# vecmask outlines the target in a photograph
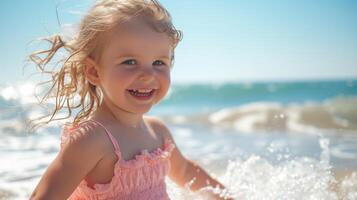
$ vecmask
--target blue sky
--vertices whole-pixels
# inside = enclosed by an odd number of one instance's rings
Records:
[[[162,0],[161,2],[169,11],[177,28],[183,31],[184,35],[183,41],[179,44],[176,50],[176,61],[172,75],[173,82],[205,82],[273,80],[328,79],[336,79],[357,78],[357,1],[351,0],[250,0]],[[24,59],[37,45],[28,46],[29,42],[35,38],[55,33],[61,30],[57,23],[56,16],[56,5],[58,5],[59,16],[62,24],[73,24],[79,21],[82,13],[91,5],[92,1],[86,0],[39,0],[33,1],[11,0],[2,0],[0,4],[0,23],[1,27],[0,38],[0,84],[9,84],[29,80],[29,75],[34,67],[28,65],[23,76]]]

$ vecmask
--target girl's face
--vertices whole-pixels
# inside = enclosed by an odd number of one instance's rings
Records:
[[[146,24],[138,22],[139,23],[132,23],[124,29],[119,27],[106,36],[106,41],[101,56],[98,72],[99,80],[99,84],[103,92],[104,100],[117,108],[133,113],[142,114],[148,111],[152,106],[160,101],[164,97],[168,90],[170,83],[170,77],[172,48],[170,38],[164,33],[159,33]]]

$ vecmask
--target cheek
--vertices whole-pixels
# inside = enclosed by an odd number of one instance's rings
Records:
[[[171,81],[170,73],[164,73],[166,74],[162,74],[161,78],[160,76],[161,82],[162,96],[165,96],[168,91],[169,87],[170,87]]]
[[[124,76],[121,74],[117,74],[114,72],[108,76],[103,86],[107,93],[107,95],[112,96],[113,99],[115,95],[116,97],[114,98],[117,98],[117,95],[121,95],[123,91],[125,91],[128,86],[128,83],[130,83],[129,76]]]
[[[111,77],[112,75],[112,80],[114,80],[114,82],[119,83],[119,82],[123,85],[127,84],[128,83],[134,79],[135,79],[135,74],[133,72],[129,72],[124,70],[116,70],[112,72]]]
[[[165,72],[161,72],[159,75],[160,79],[162,83],[162,84],[166,85],[170,85],[171,81],[171,76],[170,71],[163,71]]]

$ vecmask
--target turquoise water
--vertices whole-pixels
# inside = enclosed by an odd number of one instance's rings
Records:
[[[154,108],[155,113],[166,113],[170,114],[175,113],[190,113],[206,111],[211,111],[227,107],[232,107],[258,101],[265,101],[283,103],[300,103],[308,101],[315,101],[320,102],[338,96],[357,96],[357,80],[341,80],[339,81],[321,81],[299,82],[270,82],[248,83],[233,83],[211,84],[189,84],[173,85],[170,94],[158,107]]]

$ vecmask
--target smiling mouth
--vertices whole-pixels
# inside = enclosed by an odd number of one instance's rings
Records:
[[[154,93],[155,89],[128,89],[127,91],[133,96],[139,99],[146,100],[144,99],[149,99],[152,95]]]

